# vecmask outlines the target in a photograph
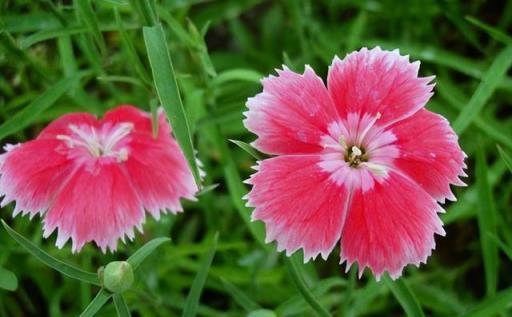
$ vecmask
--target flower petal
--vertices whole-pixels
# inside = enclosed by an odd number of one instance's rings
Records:
[[[99,123],[95,116],[89,113],[69,113],[71,114],[66,114],[58,118],[52,122],[39,133],[37,139],[55,139],[59,135],[67,135],[71,132],[69,128],[70,125],[84,125],[95,126]]]
[[[349,54],[342,61],[336,56],[329,69],[328,80],[328,89],[334,103],[341,118],[347,118],[349,113],[356,113],[369,114],[373,116],[381,116],[378,124],[385,126],[411,115],[423,107],[432,95],[431,91],[433,86],[428,84],[434,77],[418,77],[419,62],[409,63],[409,56],[402,56],[396,51],[383,51],[378,47],[370,50],[363,48],[359,51]]]
[[[23,211],[23,215],[29,213],[31,217],[39,213],[44,213],[48,208],[51,200],[55,192],[63,186],[72,167],[65,155],[59,153],[58,148],[62,145],[61,141],[54,139],[38,139],[15,146],[2,155],[2,163],[0,166],[0,197],[5,196],[1,205],[2,207],[12,201],[16,200],[16,206],[14,212],[14,216]]]
[[[113,124],[120,123],[128,122],[134,124],[134,129],[132,133],[141,133],[149,135],[153,134],[152,133],[152,123],[150,114],[135,107],[130,105],[121,105],[105,113],[102,122],[112,122]],[[162,122],[165,117],[161,114],[159,123]]]
[[[78,166],[65,186],[57,195],[44,219],[44,237],[48,237],[54,230],[58,229],[57,245],[60,249],[70,237],[72,241],[72,251],[77,252],[88,242],[93,241],[105,252],[107,248],[114,251],[117,246],[117,240],[127,235],[131,240],[134,236],[134,227],[140,227],[144,220],[144,212],[141,201],[130,180],[130,176],[126,175],[117,164],[98,164],[91,166],[85,164]]]
[[[432,197],[409,179],[392,170],[383,182],[375,182],[373,187],[366,191],[362,188],[354,190],[346,221],[343,230],[341,238],[341,261],[347,261],[347,269],[357,261],[361,275],[365,267],[369,267],[378,280],[384,271],[388,271],[391,277],[395,279],[400,276],[403,269],[407,264],[416,264],[425,263],[435,246],[434,233],[444,235],[442,223],[437,214],[440,208]]]
[[[339,240],[348,201],[348,194],[345,187],[336,185],[330,178],[330,174],[319,168],[320,156],[310,155],[307,156],[283,156],[264,160],[259,163],[259,171],[252,176],[248,183],[254,184],[251,192],[247,195],[248,205],[256,207],[252,215],[252,220],[262,220],[266,225],[266,242],[277,240],[278,251],[286,250],[288,256],[300,248],[303,248],[305,262],[319,254],[325,259]]]
[[[438,201],[443,202],[447,199],[456,200],[450,189],[450,184],[465,185],[458,177],[466,175],[463,170],[466,166],[464,162],[465,155],[458,143],[458,137],[449,125],[448,121],[444,117],[423,109],[412,116],[393,125],[390,129],[397,138],[395,145],[399,148],[400,156],[394,160],[393,165],[406,174]]]
[[[248,100],[247,105],[249,109],[246,113],[245,126],[259,137],[253,144],[258,150],[270,154],[293,154],[312,153],[321,151],[321,137],[327,133],[328,124],[336,120],[337,114],[323,82],[308,65],[307,65],[303,75],[295,73],[286,68],[278,71],[278,76],[269,76],[263,80],[263,92]]]

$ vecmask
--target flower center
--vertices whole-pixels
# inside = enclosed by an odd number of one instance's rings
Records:
[[[72,133],[68,135],[57,135],[57,139],[64,141],[69,149],[79,149],[86,150],[88,154],[95,158],[106,157],[112,157],[116,158],[118,162],[126,161],[128,157],[128,149],[123,146],[125,137],[129,135],[133,128],[133,123],[122,123],[114,126],[106,125],[98,129],[92,126],[87,125],[79,126],[72,124],[68,126]]]
[[[363,147],[359,147],[355,145],[354,146],[348,147],[344,155],[344,159],[348,164],[351,167],[357,168],[360,164],[364,162],[368,162],[368,156],[365,149]]]

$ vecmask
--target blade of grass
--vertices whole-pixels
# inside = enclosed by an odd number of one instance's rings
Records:
[[[394,281],[386,274],[382,278],[382,279],[386,285],[391,291],[404,310],[408,317],[425,317],[424,313],[416,297],[412,291],[408,286],[403,278],[398,279]]]
[[[86,308],[80,315],[79,317],[93,317],[105,304],[112,296],[113,295],[109,293],[104,289],[102,288],[97,294],[95,297]]]
[[[503,312],[509,307],[512,300],[512,288],[509,288],[500,292],[494,296],[485,300],[479,304],[475,307],[469,312],[460,316],[461,317],[483,317],[496,316],[498,313]]]
[[[503,43],[507,45],[512,45],[512,37],[508,35],[500,30],[489,25],[483,22],[482,22],[475,18],[467,15],[466,20],[483,30],[496,40]]]
[[[249,312],[263,308],[259,304],[254,301],[246,294],[241,290],[231,283],[223,278],[220,278],[226,292],[228,292],[235,302],[239,304],[246,312]]]
[[[18,285],[18,281],[16,275],[12,272],[8,270],[1,267],[0,268],[0,289],[2,289],[10,291],[14,291],[17,289]]]
[[[497,144],[498,152],[499,152],[502,159],[505,163],[505,164],[511,173],[512,173],[512,158],[498,145]]]
[[[286,257],[285,259],[286,265],[294,283],[300,293],[303,297],[306,302],[310,305],[313,311],[317,316],[324,317],[333,317],[318,301],[311,292],[303,279],[299,269],[299,266],[295,257]]]
[[[491,97],[495,90],[505,77],[508,70],[512,64],[512,45],[503,49],[496,57],[482,79],[482,80],[475,92],[466,106],[460,113],[453,124],[453,128],[459,135],[465,131],[465,130]]]
[[[497,232],[496,209],[492,189],[488,181],[488,169],[483,146],[480,142],[476,155],[476,185],[478,190],[480,205],[477,216],[479,228],[485,277],[486,287],[486,292],[487,296],[493,296],[496,292],[498,276],[498,250],[496,245],[491,236],[497,236]]]
[[[263,77],[261,73],[251,69],[245,69],[239,68],[241,69],[232,69],[224,71],[211,80],[210,84],[214,87],[216,87],[230,81],[244,81],[259,84],[262,77]]]
[[[242,141],[229,139],[229,141],[235,144],[249,154],[254,158],[258,160],[262,160],[263,159],[262,155],[255,150],[248,144]]]
[[[146,243],[127,259],[127,262],[131,264],[134,270],[144,261],[146,257],[147,257],[153,252],[162,244],[171,240],[170,238],[162,237],[160,238],[156,238]]]
[[[195,317],[198,309],[200,298],[204,285],[208,276],[208,272],[213,261],[216,251],[218,240],[218,231],[214,236],[211,243],[209,250],[202,261],[201,266],[198,272],[195,277],[186,300],[182,315],[182,317]]]
[[[48,266],[65,275],[72,278],[91,284],[97,285],[101,285],[96,274],[84,271],[74,266],[61,261],[55,258],[47,253],[41,249],[24,237],[11,228],[8,224],[1,220],[2,225],[10,236],[27,251],[39,260]]]
[[[124,299],[121,294],[114,294],[113,297],[114,304],[118,315],[118,317],[129,317],[132,315],[131,314],[128,308]]]
[[[182,149],[194,176],[196,182],[200,187],[201,181],[199,171],[196,160],[189,127],[188,121],[184,110],[167,45],[165,35],[161,25],[151,27],[143,27],[143,33],[144,39],[150,63],[157,92],[164,109],[171,123],[176,138]]]
[[[80,20],[82,20],[88,29],[93,38],[103,54],[107,53],[106,45],[102,34],[98,25],[98,21],[97,21],[95,12],[93,10],[90,0],[77,0],[75,2],[77,15],[78,15]]]
[[[72,87],[77,79],[79,78],[77,74],[73,76],[61,79],[53,86],[47,90],[33,101],[26,107],[17,113],[2,124],[0,126],[0,140],[23,129],[33,122],[42,113],[49,107],[55,103],[58,99]]]

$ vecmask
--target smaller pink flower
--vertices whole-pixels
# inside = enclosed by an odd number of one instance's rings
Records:
[[[259,137],[253,144],[260,151],[278,156],[258,162],[257,171],[247,182],[253,186],[247,197],[249,206],[255,207],[251,218],[265,222],[267,243],[276,240],[278,251],[286,250],[287,255],[303,248],[305,262],[320,255],[325,259],[339,241],[341,248],[341,262],[347,262],[347,271],[354,262],[359,263],[359,275],[368,266],[378,279],[387,270],[393,279],[399,277],[405,265],[425,263],[435,246],[434,234],[445,235],[442,223],[437,214],[443,210],[437,203],[455,199],[449,184],[464,185],[458,176],[465,176],[464,154],[458,144],[457,137],[446,119],[423,108],[432,95],[432,77],[418,77],[419,62],[410,63],[408,57],[400,56],[398,51],[384,51],[377,47],[371,50],[364,48],[348,55],[342,60],[335,57],[328,72],[327,87],[308,65],[302,75],[293,72],[286,68],[277,71],[279,76],[269,76],[263,80],[263,92],[248,100],[245,126]]]
[[[4,196],[1,207],[15,200],[14,216],[19,214],[42,215],[44,224],[43,233],[45,239],[58,229],[56,245],[60,248],[71,238],[73,252],[78,252],[87,242],[94,241],[104,252],[108,249],[116,250],[118,239],[134,239],[134,227],[142,232],[142,225],[145,219],[145,209],[157,220],[161,213],[182,211],[180,198],[194,199],[197,187],[182,152],[171,135],[171,128],[162,112],[159,116],[157,137],[152,136],[152,122],[150,114],[131,106],[124,105],[111,110],[100,120],[88,113],[75,113],[62,116],[41,131],[36,139],[14,146],[6,146],[6,153],[0,156],[0,197]]]

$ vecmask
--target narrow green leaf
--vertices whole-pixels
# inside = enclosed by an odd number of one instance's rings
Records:
[[[214,236],[212,241],[208,252],[203,259],[199,270],[195,277],[186,300],[184,309],[183,310],[182,317],[195,317],[198,309],[200,298],[204,285],[208,276],[208,272],[213,261],[216,251],[218,240],[218,231]]]
[[[247,317],[277,317],[277,315],[272,311],[265,309],[258,309],[260,310],[253,311],[249,313]]]
[[[52,105],[75,84],[75,81],[79,78],[77,74],[70,77],[64,78],[59,81],[53,86],[47,90],[33,101],[26,107],[11,117],[2,124],[0,126],[0,140],[23,129],[33,122],[42,113]]]
[[[509,288],[500,292],[494,296],[485,300],[472,309],[471,311],[467,313],[462,315],[461,317],[483,317],[496,316],[498,313],[506,311],[512,301],[512,288]]]
[[[148,242],[140,248],[132,255],[126,260],[133,267],[134,271],[145,259],[147,257],[154,251],[162,244],[171,240],[170,238],[162,237],[160,238],[156,238]]]
[[[88,28],[81,26],[77,26],[73,27],[62,27],[57,29],[43,30],[32,34],[28,36],[20,41],[20,49],[26,49],[40,42],[50,39],[52,39],[63,36],[76,34],[86,32]]]
[[[10,291],[14,291],[17,289],[18,285],[18,281],[16,275],[12,272],[4,268],[0,267],[0,288],[3,289]]]
[[[263,159],[262,155],[255,150],[254,149],[252,146],[242,141],[229,139],[229,141],[235,144],[245,151],[253,157],[258,160],[262,160]]]
[[[103,54],[107,51],[105,42],[102,34],[98,25],[98,22],[96,18],[96,15],[93,10],[90,0],[76,0],[75,3],[76,7],[76,11],[80,19],[82,20],[89,30],[96,43],[100,49]]]
[[[465,131],[465,130],[481,110],[493,94],[495,90],[505,77],[508,70],[512,64],[512,45],[503,49],[497,56],[483,77],[481,82],[465,108],[460,113],[454,122],[453,125],[454,130],[459,134]]]
[[[145,87],[143,83],[137,78],[136,78],[129,76],[96,76],[97,80],[101,81],[114,82],[127,83],[135,85],[142,87]]]
[[[404,310],[408,317],[425,317],[424,313],[416,297],[403,278],[393,281],[386,273],[382,278],[386,285],[391,291]]]
[[[304,299],[311,307],[317,316],[324,317],[333,317],[317,300],[311,292],[305,282],[300,272],[298,264],[295,257],[286,257],[285,259],[286,265],[289,271],[295,285]]]
[[[488,296],[493,296],[496,292],[498,276],[498,251],[497,246],[491,235],[497,236],[497,223],[495,203],[491,187],[488,180],[488,168],[482,143],[478,147],[476,155],[476,172],[477,186],[479,198],[479,207],[477,217],[479,227],[481,248],[484,265],[485,280],[486,284],[486,292]]]
[[[347,35],[346,52],[350,52],[358,48],[361,42],[361,37],[365,28],[367,24],[368,18],[368,13],[366,10],[362,9],[358,15],[354,20]]]
[[[157,25],[158,21],[156,13],[156,5],[154,0],[129,0],[131,5],[139,15],[142,21],[145,26],[152,26]]]
[[[247,312],[255,311],[256,310],[261,309],[261,306],[250,298],[250,297],[241,290],[234,285],[228,281],[222,278],[221,279],[222,283],[224,287],[224,288],[237,303]]]
[[[2,225],[6,230],[9,235],[27,251],[39,260],[48,266],[63,274],[67,276],[87,283],[97,285],[101,285],[96,274],[84,271],[74,266],[61,261],[48,254],[11,228],[8,224],[1,220]]]
[[[152,123],[152,136],[157,139],[159,127],[158,105],[157,107],[158,100],[154,98],[151,100],[150,101],[150,108]]]
[[[102,288],[97,294],[95,297],[80,315],[79,317],[93,317],[105,304],[112,296],[109,292]]]
[[[118,315],[118,317],[129,317],[132,315],[131,314],[125,301],[121,294],[114,294],[113,297],[114,304]]]
[[[259,84],[263,76],[262,74],[258,72],[251,69],[246,69],[241,68],[237,69],[232,69],[224,71],[216,76],[216,77],[212,79],[210,84],[214,87],[219,86],[227,82],[232,81],[241,81],[250,82],[254,83]]]
[[[176,138],[182,149],[194,176],[196,182],[200,187],[201,181],[199,171],[196,160],[189,127],[188,121],[184,110],[167,45],[165,35],[161,25],[151,27],[143,27],[143,33],[144,39],[150,63],[157,92],[164,109],[171,123]]]
[[[505,164],[511,173],[512,173],[512,159],[498,144],[497,147],[501,157],[505,163]]]
[[[501,42],[507,45],[512,45],[512,37],[508,35],[500,30],[480,21],[474,17],[468,16],[466,20],[483,30],[496,40]]]

